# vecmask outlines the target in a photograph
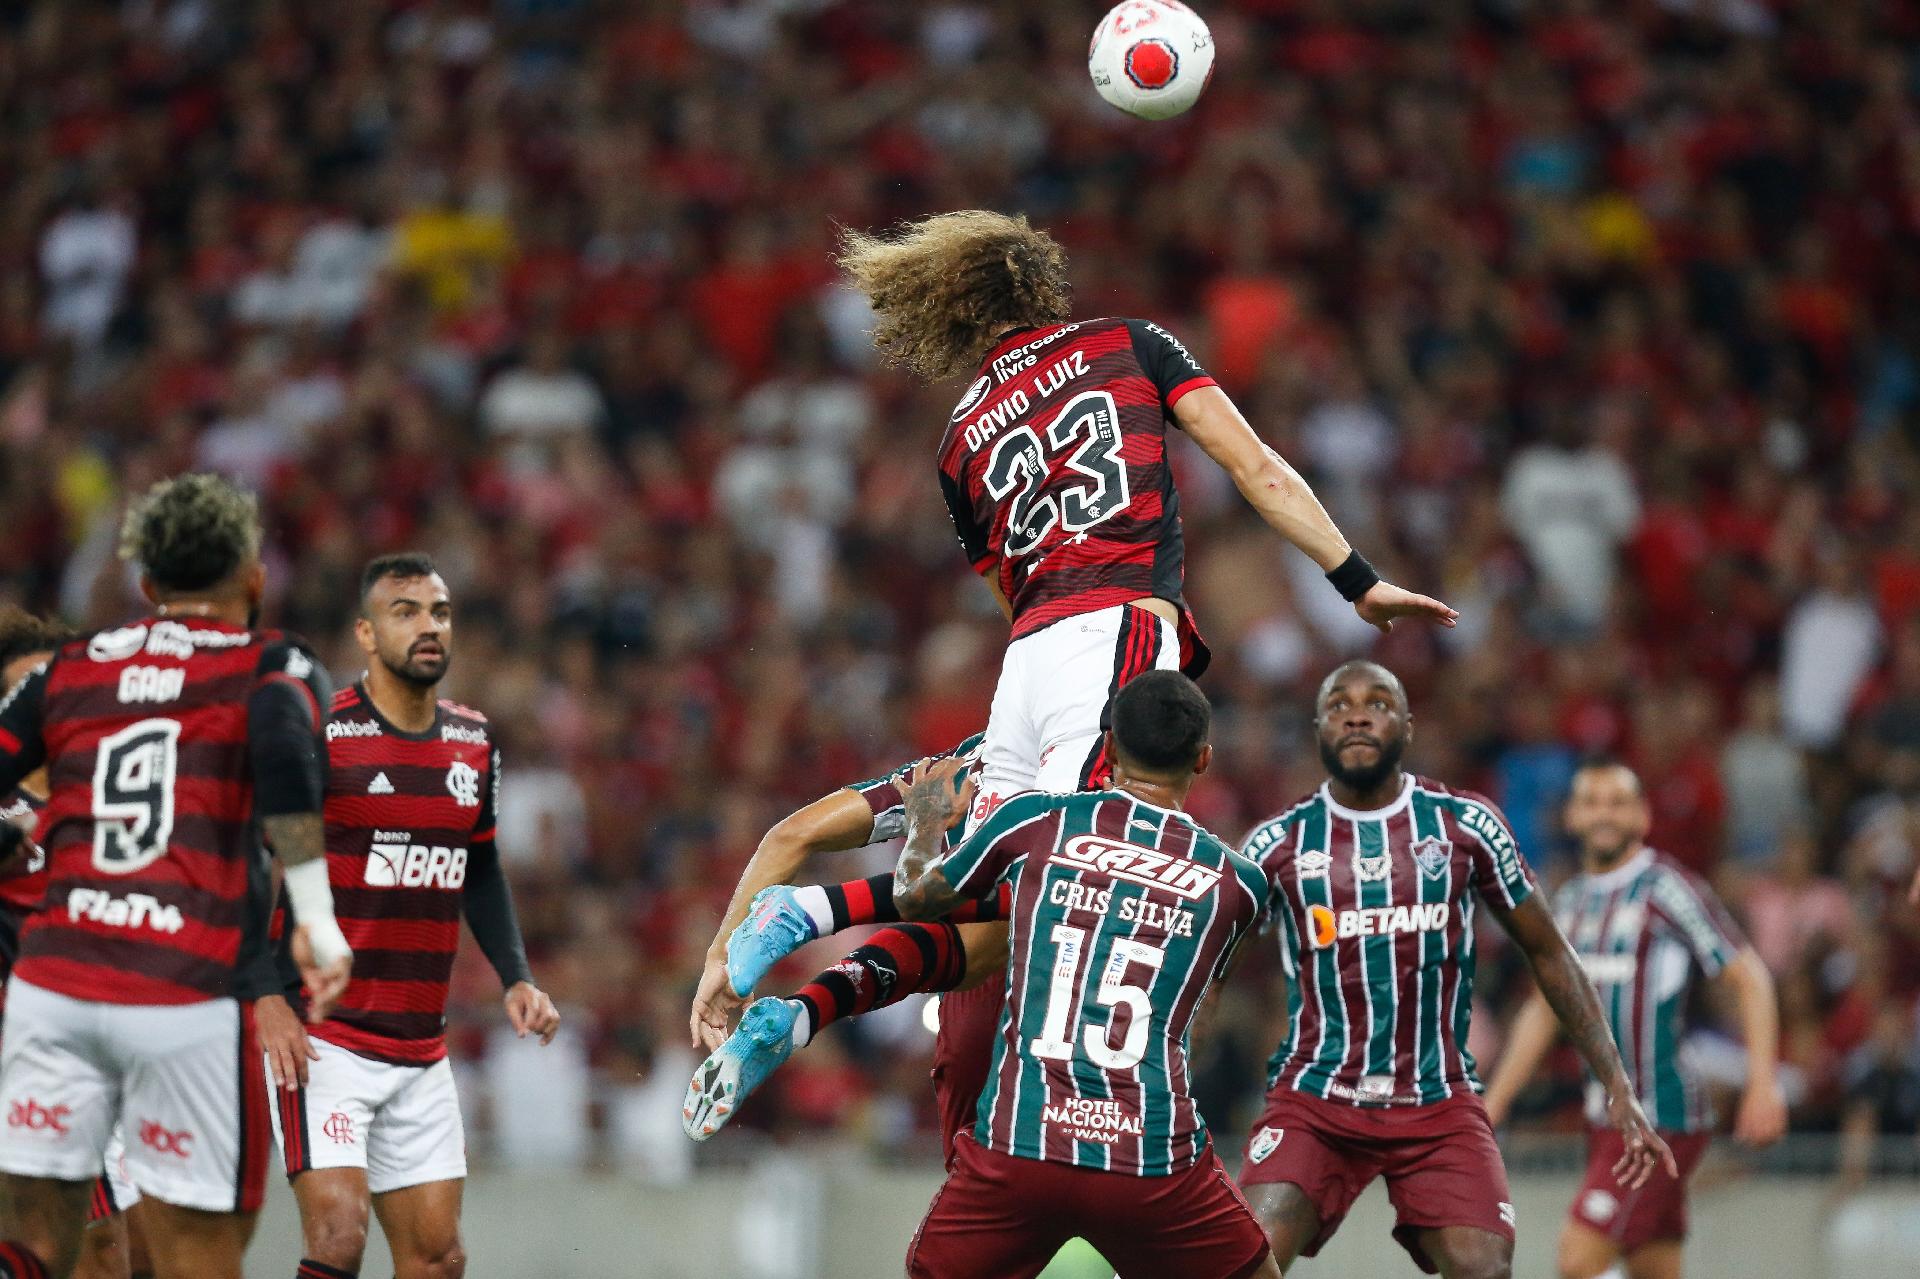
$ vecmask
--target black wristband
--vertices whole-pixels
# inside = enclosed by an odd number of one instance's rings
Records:
[[[1356,549],[1340,564],[1325,574],[1328,580],[1347,602],[1355,602],[1382,580],[1374,568]]]
[[[25,831],[10,821],[0,820],[0,861],[15,855],[27,841]]]

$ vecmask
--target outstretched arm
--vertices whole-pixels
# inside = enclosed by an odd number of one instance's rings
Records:
[[[1487,904],[1523,952],[1545,1001],[1606,1092],[1609,1120],[1623,1137],[1625,1152],[1613,1171],[1620,1184],[1631,1190],[1644,1183],[1657,1165],[1664,1163],[1670,1175],[1679,1175],[1672,1154],[1639,1106],[1594,987],[1552,916],[1537,896],[1530,896],[1509,910],[1493,899]]]
[[[765,888],[794,881],[810,858],[819,853],[861,847],[871,840],[875,817],[867,800],[853,788],[843,788],[820,798],[784,818],[766,833],[746,866],[709,948],[691,1009],[689,1034],[694,1045],[711,1050],[724,1040],[732,1013],[745,1002],[732,991],[727,969],[727,941],[747,915],[754,897]]]
[[[1421,617],[1452,627],[1458,613],[1441,602],[1380,581],[1364,561],[1354,558],[1354,551],[1304,478],[1259,437],[1224,392],[1212,385],[1182,395],[1171,411],[1180,425],[1202,450],[1228,473],[1242,495],[1270,527],[1303,552],[1332,577],[1363,619],[1384,631],[1400,616]]]
[[[1530,997],[1511,1027],[1502,1055],[1485,1094],[1485,1105],[1489,1120],[1496,1128],[1504,1125],[1510,1116],[1513,1103],[1533,1076],[1559,1036],[1559,1023],[1552,1008],[1537,990]]]
[[[1722,971],[1717,981],[1733,990],[1747,1058],[1747,1076],[1733,1130],[1736,1139],[1755,1147],[1770,1145],[1784,1133],[1787,1121],[1787,1107],[1777,1074],[1779,1029],[1777,1005],[1773,980],[1759,954],[1749,946],[1742,949]]]

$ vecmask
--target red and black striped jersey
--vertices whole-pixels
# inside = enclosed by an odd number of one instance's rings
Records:
[[[230,996],[241,956],[258,946],[266,921],[267,866],[255,817],[256,781],[250,745],[249,708],[267,684],[291,685],[310,714],[314,757],[328,680],[304,645],[284,635],[211,621],[152,618],[66,646],[0,704],[0,784],[12,784],[44,760],[49,772],[49,796],[38,834],[47,856],[45,908],[25,924],[15,974],[25,981],[79,999],[118,1004],[176,1004]]]
[[[937,454],[942,489],[963,548],[976,571],[994,577],[1012,606],[1014,639],[1066,618],[1153,596],[1181,605],[1182,668],[1197,676],[1208,656],[1183,602],[1184,556],[1178,498],[1167,456],[1165,430],[1173,407],[1186,393],[1215,384],[1178,340],[1154,323],[1131,319],[1106,318],[1017,331],[992,349],[953,415]]]
[[[326,842],[336,916],[354,952],[352,979],[334,1015],[311,1033],[363,1057],[416,1066],[444,1058],[448,986],[457,948],[470,859],[496,857],[492,850],[500,759],[483,714],[440,700],[431,729],[416,734],[400,730],[380,715],[362,684],[338,692],[326,728],[330,771],[325,808]]]

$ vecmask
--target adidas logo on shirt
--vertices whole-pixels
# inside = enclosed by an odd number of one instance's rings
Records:
[[[375,776],[368,786],[367,793],[371,795],[389,795],[395,793],[395,788],[383,770]]]

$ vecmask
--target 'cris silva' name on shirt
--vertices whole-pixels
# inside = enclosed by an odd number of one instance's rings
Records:
[[[1075,836],[1049,858],[1051,864],[1076,871],[1093,873],[1194,902],[1215,892],[1223,876],[1220,870],[1189,859],[1093,835]],[[1141,895],[1122,898],[1117,915],[1122,922],[1163,930],[1169,937],[1194,937],[1194,912]],[[1050,904],[1104,916],[1113,909],[1113,889],[1062,879],[1049,888]]]
[[[1117,917],[1124,923],[1139,923],[1147,928],[1163,930],[1168,937],[1194,937],[1194,917],[1192,911],[1163,905],[1144,897],[1128,897],[1121,901]],[[1106,916],[1112,908],[1112,888],[1096,888],[1076,882],[1062,880],[1051,885],[1049,897],[1052,904],[1063,907],[1070,913],[1077,910]]]

